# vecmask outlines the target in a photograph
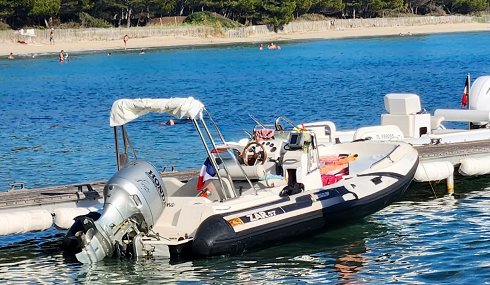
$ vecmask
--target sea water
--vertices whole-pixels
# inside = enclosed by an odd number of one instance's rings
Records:
[[[10,183],[24,181],[30,188],[110,178],[115,171],[113,133],[109,125],[109,111],[114,100],[122,98],[163,98],[192,96],[202,101],[228,140],[242,139],[255,126],[249,114],[269,125],[279,115],[286,116],[296,123],[324,120],[333,120],[340,130],[378,124],[384,111],[383,96],[391,92],[419,93],[424,108],[431,112],[437,108],[459,108],[466,74],[476,77],[490,74],[489,48],[490,32],[471,33],[292,42],[280,43],[281,50],[258,50],[258,44],[227,45],[201,48],[191,47],[146,50],[145,54],[139,54],[139,50],[70,54],[68,62],[60,64],[54,54],[0,61],[0,190],[8,189]],[[302,284],[393,283],[426,284],[451,283],[458,284],[490,282],[490,247],[489,238],[490,178],[471,178],[456,182],[456,197],[444,196],[444,185],[414,187],[398,202],[360,222],[303,239],[238,256],[189,261],[147,260],[106,260],[96,265],[82,265],[60,254],[59,245],[63,232],[55,229],[38,233],[0,237],[0,282],[24,284],[50,283],[131,284],[177,283]],[[192,131],[192,124],[185,120],[176,120],[176,126],[163,126],[170,116],[152,115],[137,120],[127,128],[139,158],[149,159],[158,169],[171,165],[179,169],[197,169],[205,158],[199,139]]]

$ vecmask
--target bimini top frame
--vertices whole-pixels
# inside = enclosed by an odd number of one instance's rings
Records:
[[[219,168],[214,157],[220,157],[219,152],[213,154],[208,145],[217,150],[217,145],[214,140],[212,135],[207,126],[203,115],[206,114],[213,126],[222,144],[226,145],[225,141],[222,135],[214,121],[201,102],[191,97],[187,98],[151,99],[152,98],[137,99],[121,99],[114,102],[111,110],[110,119],[110,126],[114,128],[116,155],[118,170],[122,168],[127,162],[128,156],[128,146],[131,150],[134,158],[136,159],[136,155],[127,135],[125,125],[129,122],[148,113],[166,113],[178,118],[186,118],[191,119],[202,142],[209,159],[216,171],[220,184],[224,188],[223,180],[220,173]],[[121,129],[124,153],[120,153],[119,149],[118,130],[119,126]],[[232,153],[230,155],[241,169],[251,187],[254,188],[238,161]],[[240,196],[231,182],[236,197]],[[227,167],[223,163],[224,172],[229,173]]]

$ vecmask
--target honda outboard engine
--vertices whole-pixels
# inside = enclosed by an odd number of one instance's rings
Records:
[[[64,238],[75,239],[82,250],[76,254],[76,258],[83,263],[92,263],[100,261],[107,256],[122,255],[132,255],[131,251],[135,249],[134,240],[140,240],[142,235],[148,234],[165,207],[166,199],[166,194],[160,173],[150,163],[143,161],[132,161],[124,168],[118,172],[109,180],[104,189],[104,207],[103,212],[99,219],[95,221],[89,217],[82,217],[81,229],[69,229],[73,236]]]

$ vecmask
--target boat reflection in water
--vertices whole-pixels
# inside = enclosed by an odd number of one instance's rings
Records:
[[[346,249],[345,254],[337,258],[337,262],[334,267],[339,275],[339,280],[346,284],[356,284],[359,282],[355,282],[357,274],[361,271],[363,265],[366,260],[363,255],[366,251],[365,245],[363,241],[356,241],[358,242],[353,242],[346,245]]]

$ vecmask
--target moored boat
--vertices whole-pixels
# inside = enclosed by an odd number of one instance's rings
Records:
[[[418,95],[411,93],[391,93],[384,96],[384,104],[387,114],[381,114],[381,124],[377,126],[370,126],[348,131],[338,131],[336,134],[341,141],[348,141],[365,139],[378,140],[402,140],[416,146],[459,143],[474,141],[490,141],[490,76],[481,76],[474,81],[471,88],[468,85],[463,98],[465,109],[436,109],[432,114],[423,109]],[[447,122],[465,122],[465,128],[449,128],[443,125]]]
[[[464,109],[436,109],[432,114],[423,109],[418,95],[410,93],[391,93],[384,96],[384,105],[387,113],[380,116],[381,125],[368,126],[350,130],[341,130],[331,121],[322,121],[303,124],[306,128],[317,127],[325,127],[328,134],[327,143],[333,143],[371,140],[372,141],[401,141],[411,144],[419,151],[420,161],[414,180],[418,182],[437,181],[447,179],[449,193],[453,192],[453,175],[456,169],[462,176],[474,176],[490,174],[490,76],[481,76],[474,81],[470,89],[470,80],[467,78],[462,101]],[[446,124],[452,124],[457,127],[447,127]],[[276,124],[276,129],[283,126]]]
[[[236,143],[226,142],[215,123],[200,101],[191,98],[173,98],[169,99],[126,99],[115,101],[111,111],[111,125],[114,129],[118,171],[107,183],[104,189],[104,208],[99,218],[94,215],[81,216],[64,238],[65,251],[74,252],[78,260],[85,263],[97,262],[108,256],[169,257],[187,254],[191,256],[210,256],[226,254],[238,254],[268,245],[272,242],[284,242],[298,236],[310,234],[325,228],[361,218],[388,206],[404,192],[412,180],[418,161],[417,151],[406,143],[367,141],[336,144],[323,143],[329,139],[325,127],[296,128],[290,131],[262,129],[257,131],[246,141]],[[179,118],[190,118],[203,145],[206,159],[199,176],[184,182],[174,178],[161,176],[154,166],[144,160],[128,159],[136,156],[126,130],[126,124],[148,113],[167,113]]]

